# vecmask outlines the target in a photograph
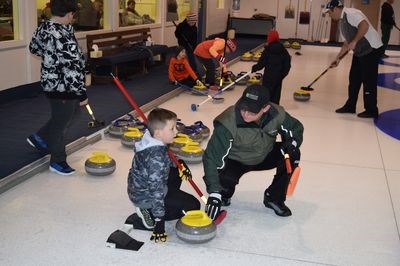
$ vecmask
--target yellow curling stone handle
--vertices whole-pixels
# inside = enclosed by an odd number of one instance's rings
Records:
[[[97,164],[108,163],[112,161],[112,158],[105,152],[93,152],[91,157],[89,159],[90,162],[97,163]]]
[[[207,226],[211,224],[213,222],[203,210],[192,210],[186,212],[186,215],[181,218],[181,222],[186,225],[191,226],[198,227]]]
[[[143,135],[143,134],[138,128],[132,127],[128,127],[128,131],[124,133],[125,136],[130,137],[136,137],[136,138],[144,136]]]

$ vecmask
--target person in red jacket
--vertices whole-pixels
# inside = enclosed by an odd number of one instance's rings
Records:
[[[224,49],[226,46],[225,53],[235,52],[237,48],[237,43],[235,39],[227,39],[226,44],[224,39],[216,38],[212,40],[208,40],[204,41],[197,45],[195,49],[194,53],[201,63],[206,69],[206,82],[211,90],[218,90],[219,88],[215,83],[215,75],[216,67],[214,61],[214,59],[218,61],[224,73],[227,72],[226,64],[227,60],[225,56]]]
[[[186,51],[184,47],[178,47],[177,54],[176,52],[176,57],[172,57],[170,61],[169,66],[168,73],[170,81],[175,84],[180,83],[192,87],[196,85],[203,85],[201,81],[198,78],[196,74],[191,67],[188,60],[186,55]]]

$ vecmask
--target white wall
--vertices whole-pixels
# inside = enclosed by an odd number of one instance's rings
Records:
[[[40,69],[40,60],[36,57],[31,55],[27,48],[33,32],[36,27],[36,1],[30,0],[18,0],[20,8],[20,40],[16,41],[12,41],[0,42],[0,91],[17,86],[38,81]],[[292,3],[296,9],[296,19],[284,19],[284,11],[290,0],[241,0],[240,10],[237,17],[250,17],[255,13],[265,13],[277,17],[276,26],[282,38],[291,38],[310,39],[312,35],[316,39],[317,27],[318,21],[321,15],[321,4],[326,3],[326,0],[306,0],[312,2],[310,26],[306,25],[297,25],[297,37],[296,34],[296,23],[299,10],[296,5],[299,3],[300,11],[304,11],[304,0],[292,0]],[[206,35],[224,32],[226,28],[226,22],[228,14],[232,4],[232,0],[225,0],[225,9],[217,9],[217,0],[207,0],[207,14]],[[161,0],[162,4],[160,8],[161,19],[162,23],[152,25],[152,32],[153,40],[157,43],[161,43],[171,46],[177,45],[174,33],[175,28],[173,24],[164,22],[165,12],[161,11],[165,9],[165,1]],[[105,8],[112,10],[111,14],[117,13],[118,7],[118,1],[112,0],[105,0]],[[391,35],[390,44],[400,44],[400,32],[394,28]],[[394,4],[397,25],[400,25],[400,1],[395,1]],[[86,50],[85,33],[77,33],[78,40],[83,49]],[[110,17],[110,24],[112,29],[118,30],[118,17]],[[197,0],[191,0],[195,11],[197,9]],[[351,7],[351,0],[345,0],[345,6]],[[328,30],[330,27],[330,18],[325,18],[328,23]],[[314,22],[314,31],[312,34],[312,25]],[[380,32],[380,25],[377,30]],[[380,0],[382,4],[385,0]]]

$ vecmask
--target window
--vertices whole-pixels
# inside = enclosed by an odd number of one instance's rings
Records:
[[[17,0],[0,0],[0,41],[4,41],[15,40],[18,33],[18,19],[17,10],[18,12],[17,4]]]
[[[86,31],[102,29],[104,28],[104,5],[103,0],[78,0],[79,10],[75,13],[73,23],[72,23],[76,31]],[[37,10],[38,26],[42,20],[49,19],[51,18],[51,10],[50,1],[46,0],[37,0]]]
[[[167,0],[167,12],[166,21],[181,21],[185,19],[187,14],[190,13],[191,9],[191,5],[190,0]]]
[[[151,24],[159,21],[158,8],[159,0],[120,0],[120,12],[119,10],[120,23],[119,21],[120,26],[126,26],[147,24]]]

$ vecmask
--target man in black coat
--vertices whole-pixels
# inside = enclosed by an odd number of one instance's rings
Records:
[[[175,32],[176,37],[179,45],[185,48],[191,68],[197,73],[197,70],[195,58],[193,52],[197,45],[197,25],[196,27],[197,19],[197,15],[194,13],[189,13],[183,21],[177,25]]]

